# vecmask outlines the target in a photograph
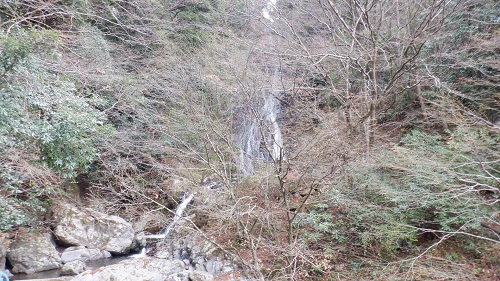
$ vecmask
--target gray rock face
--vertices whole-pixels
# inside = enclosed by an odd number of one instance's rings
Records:
[[[181,238],[167,238],[157,245],[156,251],[154,255],[157,258],[182,261],[185,264],[187,276],[186,278],[179,276],[181,281],[199,281],[222,280],[241,281],[258,280],[251,277],[244,276],[235,264],[218,251],[214,245],[195,234],[191,234]]]
[[[7,248],[6,245],[2,242],[4,242],[2,238],[0,236],[0,271],[5,271],[6,256],[7,252]]]
[[[184,264],[180,261],[175,261],[163,259],[151,258],[138,258],[134,259],[128,259],[116,264],[93,270],[86,271],[71,279],[73,281],[122,281],[139,280],[160,281],[179,280],[179,276],[184,269]]]
[[[189,274],[189,280],[194,281],[213,281],[215,280],[213,275],[207,272],[201,271],[191,271]]]
[[[60,267],[62,262],[56,249],[52,238],[50,234],[30,233],[26,233],[18,236],[17,240],[11,244],[7,253],[7,258],[13,266],[12,273],[33,273],[52,269],[56,269]]]
[[[67,263],[62,267],[61,272],[62,275],[76,275],[81,273],[84,272],[85,267],[85,263],[81,261],[76,260],[68,263]]]
[[[67,263],[75,261],[80,261],[84,262],[86,261],[102,259],[111,257],[111,253],[107,251],[98,249],[89,249],[84,246],[78,246],[76,247],[70,247],[64,250],[62,254],[61,253],[61,258],[63,263]]]
[[[134,231],[131,224],[127,222],[123,219],[117,216],[111,216],[88,209],[82,210],[67,204],[58,205],[53,208],[54,217],[57,222],[55,230],[55,236],[61,243],[69,245],[84,246],[105,250],[115,254],[127,254],[131,249],[134,238]]]

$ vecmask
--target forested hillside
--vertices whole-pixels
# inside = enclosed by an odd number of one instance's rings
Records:
[[[0,1],[0,232],[16,233],[21,228],[50,228],[50,207],[57,202],[75,202],[143,224],[152,234],[167,225],[181,197],[194,193],[188,225],[261,280],[495,280],[500,277],[500,3],[495,0],[273,0],[130,0],[8,0]]]

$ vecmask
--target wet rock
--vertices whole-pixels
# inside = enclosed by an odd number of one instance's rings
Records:
[[[146,245],[146,236],[144,232],[140,232],[135,235],[131,248],[132,251],[138,252],[142,250]]]
[[[76,275],[81,273],[84,272],[85,268],[85,263],[81,261],[77,260],[64,264],[64,265],[61,270],[61,274],[64,275]]]
[[[84,262],[86,261],[102,259],[111,257],[111,253],[107,251],[98,249],[89,249],[84,246],[78,246],[76,247],[70,247],[64,250],[62,254],[61,253],[61,258],[63,263],[68,263],[74,261],[80,261]]]
[[[12,277],[13,276],[11,272],[5,268],[6,264],[7,254],[7,250],[9,246],[10,243],[9,242],[8,236],[9,235],[0,233],[0,272],[1,272],[5,273],[8,277]]]
[[[54,217],[56,222],[55,235],[59,242],[66,245],[83,246],[105,250],[115,254],[127,254],[130,250],[132,246],[134,238],[134,231],[131,224],[127,222],[123,219],[117,216],[111,216],[88,209],[81,210],[69,204],[60,204],[53,208]]]
[[[11,244],[7,253],[7,258],[13,267],[12,272],[15,273],[31,273],[60,268],[62,261],[55,247],[55,244],[50,234],[38,233],[25,233],[19,235],[17,239]]]
[[[162,280],[181,280],[180,275],[184,270],[185,266],[182,261],[176,261],[154,258],[138,258],[134,259],[128,259],[116,264],[92,270],[85,271],[71,280],[74,281],[118,281],[141,280],[159,281]]]
[[[187,272],[189,272],[189,280],[255,280],[251,278],[242,277],[236,265],[219,252],[214,245],[195,234],[191,234],[184,237],[174,238],[170,237],[164,240],[161,244],[157,244],[157,248],[154,257],[160,258],[183,261]],[[175,279],[178,280],[185,280],[183,279]]]

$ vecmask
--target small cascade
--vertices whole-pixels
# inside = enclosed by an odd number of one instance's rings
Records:
[[[147,256],[148,251],[147,247],[143,247],[145,248],[142,248],[140,253],[135,254],[128,256],[131,258],[142,258]]]
[[[175,226],[182,218],[185,210],[194,197],[195,193],[191,193],[188,197],[185,193],[181,202],[177,207],[175,212],[174,215],[173,221],[162,231],[158,234],[151,235],[147,235],[145,236],[146,240],[155,240],[164,239],[168,236],[171,231]]]
[[[186,197],[184,193],[183,199],[176,209],[173,220],[162,233],[166,236],[169,234],[172,229],[182,218],[184,212],[187,206],[192,200],[194,197],[194,193],[191,193],[190,195]]]

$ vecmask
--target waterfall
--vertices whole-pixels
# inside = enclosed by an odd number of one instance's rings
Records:
[[[255,164],[258,159],[263,159],[272,163],[284,158],[282,133],[277,119],[280,111],[279,92],[277,89],[279,84],[281,72],[277,62],[273,66],[274,72],[268,74],[271,79],[271,88],[263,91],[262,95],[252,102],[244,109],[238,115],[236,134],[237,142],[239,149],[238,170],[241,175],[246,176],[253,174]],[[271,22],[275,22],[271,15],[276,8],[277,0],[270,0],[262,10],[262,16]],[[272,43],[273,37],[271,34],[266,37]]]
[[[277,161],[283,158],[283,142],[281,130],[277,119],[280,111],[280,103],[273,92],[264,92],[260,98],[260,110],[256,112],[245,111],[245,113],[239,113],[244,116],[239,120],[238,125],[239,131],[237,131],[239,148],[238,170],[244,176],[252,175],[254,171],[254,166],[259,158],[266,161],[273,162]]]
[[[264,99],[264,103],[262,109],[262,115],[264,119],[263,125],[266,138],[264,141],[266,148],[266,151],[271,154],[267,156],[271,159],[268,159],[274,162],[279,160],[283,158],[283,142],[281,130],[278,123],[277,118],[280,111],[280,103],[278,99],[279,92],[277,89],[277,85],[281,74],[279,69],[277,66],[274,71],[270,93],[265,93]]]
[[[259,130],[259,123],[257,118],[251,108],[247,108],[246,110],[240,113],[240,119],[242,120],[237,121],[240,130],[236,133],[239,134],[238,143],[240,148],[239,152],[238,167],[239,172],[244,176],[248,176],[254,173],[253,172],[254,162],[258,155],[259,151],[261,136]]]
[[[262,15],[263,17],[271,22],[274,22],[274,20],[271,16],[271,12],[274,11],[277,3],[277,0],[270,0],[262,10]]]
[[[174,214],[174,217],[172,221],[164,230],[160,232],[160,234],[151,235],[147,235],[145,236],[146,240],[148,240],[163,239],[167,237],[170,232],[175,226],[182,218],[185,210],[187,206],[192,200],[193,199],[195,194],[193,193],[188,196],[184,195],[182,200],[180,204],[178,205]]]
[[[187,206],[191,201],[194,197],[194,193],[193,193],[186,197],[184,193],[183,199],[176,209],[173,220],[162,233],[166,236],[170,233],[171,229],[175,226],[178,221],[182,219],[182,216]]]

